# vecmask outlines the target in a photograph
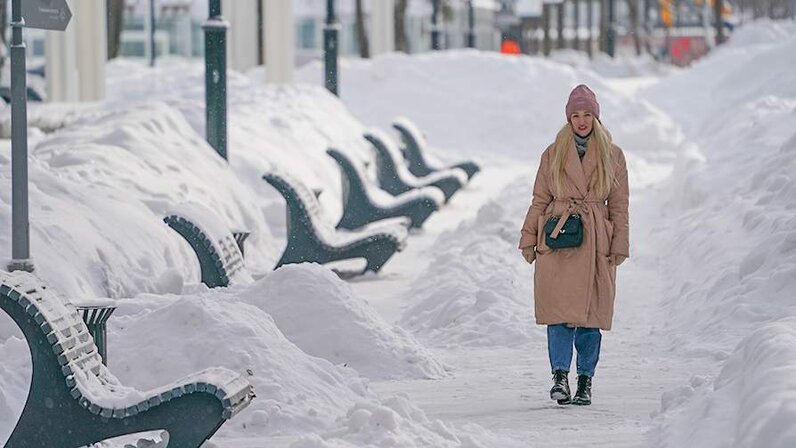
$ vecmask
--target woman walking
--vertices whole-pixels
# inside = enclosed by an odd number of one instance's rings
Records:
[[[551,398],[561,404],[591,405],[591,385],[600,354],[601,330],[610,330],[614,307],[616,268],[629,256],[629,194],[626,162],[622,150],[612,143],[610,135],[600,122],[600,109],[595,95],[586,85],[580,84],[572,90],[565,108],[567,122],[559,132],[554,143],[543,152],[533,190],[533,199],[522,226],[519,247],[528,263],[536,262],[534,276],[535,315],[537,324],[547,325],[548,349],[554,384],[550,392]],[[577,354],[577,392],[571,397],[568,379],[573,353],[573,344]]]

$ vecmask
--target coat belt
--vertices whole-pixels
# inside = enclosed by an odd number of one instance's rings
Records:
[[[564,202],[568,203],[566,212],[561,217],[552,232],[550,237],[554,239],[558,237],[562,230],[565,223],[573,213],[588,214],[591,209],[584,207],[588,204],[605,204],[605,200],[595,199],[562,198],[555,198],[553,201]]]

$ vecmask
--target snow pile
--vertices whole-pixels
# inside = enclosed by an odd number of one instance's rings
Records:
[[[742,341],[724,366],[712,386],[700,377],[695,377],[690,384],[664,395],[663,410],[667,411],[678,404],[686,402],[686,407],[665,423],[657,441],[658,446],[670,448],[689,446],[715,448],[732,446],[745,447],[789,448],[796,445],[796,365],[793,361],[796,357],[796,319],[790,318],[763,326]]]
[[[660,235],[661,241],[678,241],[677,245],[665,244],[667,256],[679,259],[671,267],[673,295],[667,305],[677,317],[670,325],[679,328],[672,344],[688,341],[687,346],[702,346],[719,352],[732,348],[749,327],[796,310],[785,310],[796,304],[785,292],[795,286],[796,253],[793,210],[796,206],[796,185],[793,180],[796,133],[792,127],[796,112],[796,79],[792,70],[779,72],[786,80],[765,86],[758,77],[749,77],[747,82],[718,87],[711,107],[721,111],[700,120],[688,106],[670,110],[672,116],[698,125],[690,136],[694,140],[682,154],[665,200],[672,226]],[[672,97],[670,83],[678,86],[688,84],[696,93],[708,88],[704,79],[715,78],[707,68],[723,66],[726,59],[737,58],[730,52],[719,52],[716,56],[693,70],[661,83],[649,92],[650,96],[662,98],[665,91]],[[796,37],[783,44],[755,52],[754,57],[762,64],[776,67],[777,61],[796,50]],[[739,78],[733,71],[722,74],[729,78]],[[737,71],[746,72],[746,67],[739,67]]]
[[[776,21],[765,18],[761,18],[737,28],[734,30],[725,46],[731,48],[760,44],[767,45],[792,38],[796,33],[796,23],[789,21]]]
[[[375,399],[365,383],[353,370],[337,368],[327,361],[309,356],[287,340],[267,313],[238,299],[234,290],[222,289],[175,296],[159,296],[146,294],[122,302],[109,325],[116,330],[109,335],[109,368],[125,385],[146,389],[160,386],[168,378],[177,378],[214,366],[223,366],[245,375],[254,386],[257,397],[247,409],[223,426],[220,434],[269,435],[304,431],[332,424],[341,411],[359,401]],[[238,293],[245,294],[258,287],[256,283]],[[190,353],[190,356],[174,356],[175,353]]]
[[[456,229],[440,236],[430,251],[432,258],[424,275],[408,292],[405,300],[414,305],[405,312],[399,323],[431,344],[445,346],[463,346],[514,345],[526,342],[534,335],[531,301],[531,269],[516,249],[521,221],[529,204],[515,199],[526,195],[530,188],[527,178],[509,185],[498,197],[481,208],[476,218],[462,224]]]
[[[224,162],[188,125],[179,112],[161,103],[78,119],[71,126],[44,138],[30,150],[31,232],[32,251],[39,276],[69,297],[128,297],[140,292],[180,292],[183,283],[199,280],[196,256],[178,234],[161,221],[172,206],[185,202],[197,202],[214,211],[228,227],[248,229],[251,233],[248,263],[259,271],[272,269],[276,258],[276,251],[261,210],[264,205],[248,187],[240,182]],[[5,146],[0,157],[0,177],[10,184],[9,147]],[[0,210],[0,222],[10,227],[10,205]],[[10,235],[5,233],[0,236],[0,245],[5,253],[10,253]],[[10,203],[10,191],[0,197],[5,204]],[[39,259],[35,254],[48,254]]]
[[[698,438],[700,446],[792,446],[796,416],[782,400],[796,393],[796,383],[783,381],[796,366],[793,354],[784,355],[781,343],[792,344],[796,311],[796,230],[796,185],[794,181],[796,137],[792,124],[796,119],[796,82],[791,55],[796,49],[796,37],[771,32],[764,23],[751,26],[743,37],[692,68],[653,87],[645,95],[664,106],[673,119],[682,122],[691,142],[682,154],[667,191],[660,200],[665,206],[661,230],[654,233],[652,243],[661,249],[660,258],[671,261],[665,265],[671,293],[663,305],[664,318],[654,332],[666,336],[672,350],[680,354],[728,361],[710,389],[710,378],[698,378],[690,385],[663,395],[658,441],[663,446],[682,446],[684,433]],[[776,390],[765,387],[773,377]],[[688,98],[679,104],[671,98]]]
[[[232,169],[243,183],[248,184],[268,202],[266,218],[275,235],[281,237],[284,230],[284,207],[281,197],[262,180],[262,175],[273,167],[291,173],[312,188],[323,189],[319,200],[334,220],[342,214],[340,173],[337,164],[325,152],[333,146],[361,163],[371,160],[373,156],[369,145],[362,136],[365,128],[338,99],[320,86],[298,85],[266,85],[255,69],[250,77],[229,71],[228,80],[228,159]],[[138,104],[147,105],[154,97],[180,111],[197,134],[205,135],[204,65],[198,62],[167,63],[152,69],[130,61],[115,60],[108,65],[109,79],[107,108],[116,109]]]
[[[308,354],[324,358],[335,364],[353,368],[366,377],[374,380],[418,378],[439,378],[447,375],[444,366],[434,359],[430,352],[399,326],[389,324],[361,298],[354,295],[349,286],[327,269],[314,264],[287,265],[272,273],[242,295],[240,299],[269,313],[285,336]]]

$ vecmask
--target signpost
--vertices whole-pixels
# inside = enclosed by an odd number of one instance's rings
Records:
[[[72,14],[65,0],[24,0],[22,3],[22,9],[21,14],[25,21],[24,27],[59,31],[65,30],[72,16]]]
[[[12,34],[10,55],[11,63],[11,116],[12,138],[12,260],[6,268],[10,271],[21,270],[32,272],[34,267],[30,257],[28,195],[27,105],[26,60],[26,48],[22,33],[24,27],[61,31],[65,30],[72,15],[65,0],[12,0]]]

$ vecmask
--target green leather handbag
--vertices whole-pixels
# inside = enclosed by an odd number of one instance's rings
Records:
[[[545,240],[546,245],[552,249],[571,248],[580,246],[583,241],[583,226],[580,214],[571,214],[564,224],[559,235],[555,238],[550,237],[558,223],[560,218],[556,216],[551,217],[545,224],[544,228]]]

